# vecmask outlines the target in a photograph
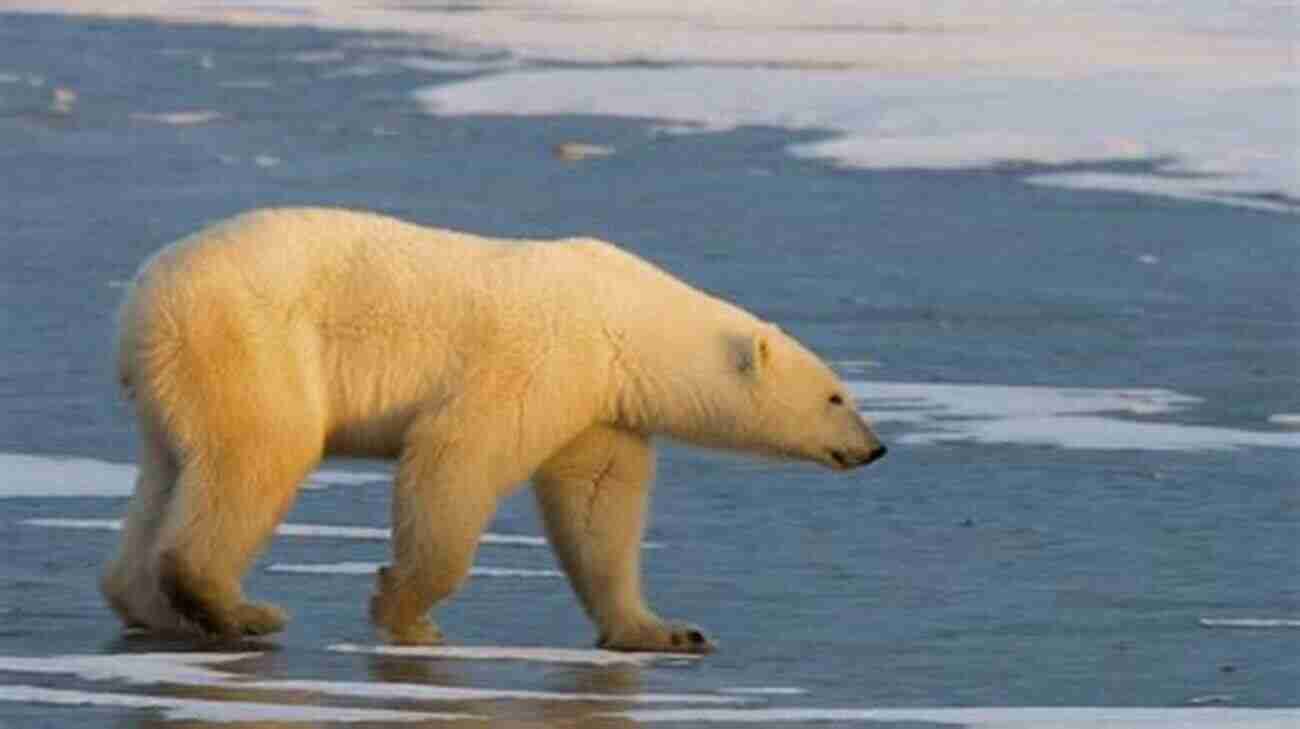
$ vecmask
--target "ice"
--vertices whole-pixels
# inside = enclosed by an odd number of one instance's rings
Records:
[[[193,721],[217,723],[252,723],[273,722],[277,723],[392,722],[421,722],[437,720],[445,721],[481,718],[468,714],[421,712],[365,708],[261,703],[245,701],[225,701],[69,690],[17,685],[0,685],[0,701],[30,704],[113,707],[143,709],[161,709],[165,718],[174,721]]]
[[[463,4],[344,3],[337,0],[282,0],[276,3],[200,4],[142,0],[125,3],[102,0],[21,0],[5,4],[11,10],[156,17],[185,22],[218,22],[265,26],[289,24],[431,35],[462,50],[508,49],[528,61],[641,62],[848,68],[881,68],[969,74],[994,69],[1055,76],[1124,69],[1238,70],[1285,57],[1295,30],[1287,28],[1288,5],[1270,1],[1192,0],[1181,3],[1160,2],[1149,8],[1124,0],[1098,0],[1075,12],[1057,2],[945,0],[911,4],[880,0],[713,0],[697,3],[664,3],[660,0],[482,0],[468,7]]]
[[[336,485],[349,486],[391,482],[392,474],[385,471],[378,472],[368,471],[350,471],[330,469],[318,469],[309,476],[307,485],[331,486]]]
[[[0,498],[33,497],[112,497],[129,496],[133,489],[136,471],[133,465],[108,462],[94,459],[13,453],[0,453]]]
[[[280,573],[321,575],[326,574],[349,575],[373,575],[379,568],[382,563],[366,562],[339,562],[341,563],[314,564],[272,563],[265,568],[266,572]],[[540,577],[551,578],[564,576],[559,571],[547,569],[526,569],[476,566],[471,569],[470,576],[487,577],[520,577],[525,578]]]
[[[616,652],[594,649],[590,650],[536,647],[486,646],[409,646],[363,645],[348,643],[342,643],[329,646],[330,651],[345,653],[464,660],[503,660],[590,666],[631,665],[645,665],[674,660],[698,660],[698,656],[673,654]]]
[[[836,71],[780,68],[673,67],[655,68],[548,69],[495,75],[424,89],[416,97],[435,114],[598,115],[652,119],[692,125],[704,132],[759,125],[831,132],[830,139],[792,146],[793,154],[866,169],[914,168],[943,170],[1010,165],[1046,166],[1151,161],[1149,171],[1099,171],[1039,174],[1028,178],[1036,184],[1154,194],[1227,203],[1266,210],[1295,212],[1300,200],[1300,126],[1292,121],[1300,85],[1294,74],[1272,73],[1272,82],[1236,88],[1217,78],[1190,80],[1134,77],[1063,81],[1031,78],[942,78],[875,71]]]
[[[244,683],[240,685],[266,690],[311,692],[331,696],[343,696],[372,699],[435,701],[484,701],[505,700],[655,704],[669,703],[718,705],[744,703],[744,698],[706,694],[656,693],[588,693],[458,687],[403,683],[302,680],[273,680]]]
[[[198,125],[224,119],[227,115],[213,110],[193,110],[191,111],[182,111],[153,113],[137,112],[131,114],[131,118],[137,120],[175,126],[185,126]]]
[[[147,653],[143,654],[63,655],[35,658],[0,656],[0,671],[19,674],[70,675],[89,681],[116,681],[134,685],[162,684],[211,686],[249,691],[294,691],[338,697],[431,701],[514,700],[656,704],[669,703],[726,705],[746,703],[744,698],[703,693],[614,693],[608,694],[459,687],[403,683],[281,679],[273,680],[248,679],[206,668],[208,664],[228,663],[261,655],[257,653],[220,654],[204,653]]]
[[[87,681],[102,681],[113,680],[133,684],[210,684],[223,682],[231,678],[231,674],[214,670],[208,667],[256,657],[260,653],[142,653],[111,655],[64,655],[45,657],[20,657],[0,655],[0,672],[52,675],[74,675]]]
[[[1172,451],[1216,451],[1252,447],[1300,448],[1300,433],[1289,431],[1262,431],[1140,420],[1130,416],[1169,415],[1200,405],[1201,399],[1161,388],[1064,388],[975,384],[961,385],[920,383],[848,382],[866,415],[877,423],[899,423],[910,427],[894,441],[911,445],[932,445],[950,442],[969,442],[1018,445],[1047,445],[1068,449]]]
[[[822,724],[829,722],[846,723],[903,722],[927,723],[983,729],[1133,729],[1293,729],[1300,721],[1300,709],[1258,709],[1207,707],[1183,708],[1153,708],[992,707],[984,708],[852,709],[794,708],[651,709],[634,710],[608,715],[648,724],[667,723],[694,725],[713,723],[772,723],[776,722]]]

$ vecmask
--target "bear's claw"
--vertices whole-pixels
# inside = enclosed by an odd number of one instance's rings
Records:
[[[443,634],[428,618],[422,618],[413,623],[396,628],[384,626],[379,627],[380,635],[386,642],[396,645],[437,645],[444,642]]]
[[[634,652],[654,652],[704,655],[716,651],[716,645],[703,631],[694,625],[682,623],[663,623],[655,625],[642,626],[638,629],[614,636],[604,635],[598,640],[597,647],[608,650]]]

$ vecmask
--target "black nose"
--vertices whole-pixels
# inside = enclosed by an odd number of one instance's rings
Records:
[[[862,461],[863,465],[872,463],[882,458],[887,454],[888,450],[884,445],[880,445],[868,453],[867,457]]]

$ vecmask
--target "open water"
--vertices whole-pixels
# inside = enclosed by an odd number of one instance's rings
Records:
[[[475,726],[635,726],[654,724],[1077,726],[1289,726],[1300,720],[1300,303],[1296,291],[1300,219],[1285,194],[1257,207],[1030,184],[1043,173],[1145,174],[1160,165],[1153,159],[978,166],[970,169],[854,169],[789,154],[790,146],[826,140],[826,131],[748,125],[682,133],[656,120],[586,114],[430,114],[428,97],[504,61],[490,54],[471,62],[400,33],[160,24],[151,21],[0,13],[0,727],[204,724],[451,722]],[[295,616],[287,631],[243,656],[178,656],[195,647],[122,637],[94,587],[132,483],[133,425],[111,377],[112,315],[124,283],[150,251],[214,219],[256,206],[324,203],[383,211],[421,222],[503,236],[599,235],[779,324],[838,366],[892,450],[886,460],[847,476],[664,445],[645,561],[648,594],[659,612],[703,625],[721,644],[707,659],[609,663],[589,648],[593,634],[551,558],[526,490],[503,507],[480,554],[480,572],[436,616],[454,646],[534,648],[511,658],[378,655],[364,615],[373,564],[386,561],[387,465],[332,461],[302,494],[285,530],[247,579],[249,593],[284,604]],[[566,142],[600,147],[596,156],[566,162],[555,151]]]

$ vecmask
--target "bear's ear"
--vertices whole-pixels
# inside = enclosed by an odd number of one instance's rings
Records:
[[[737,369],[740,373],[752,376],[756,375],[762,371],[768,366],[771,356],[771,349],[766,334],[762,332],[755,332],[746,336],[736,339],[736,357]]]

